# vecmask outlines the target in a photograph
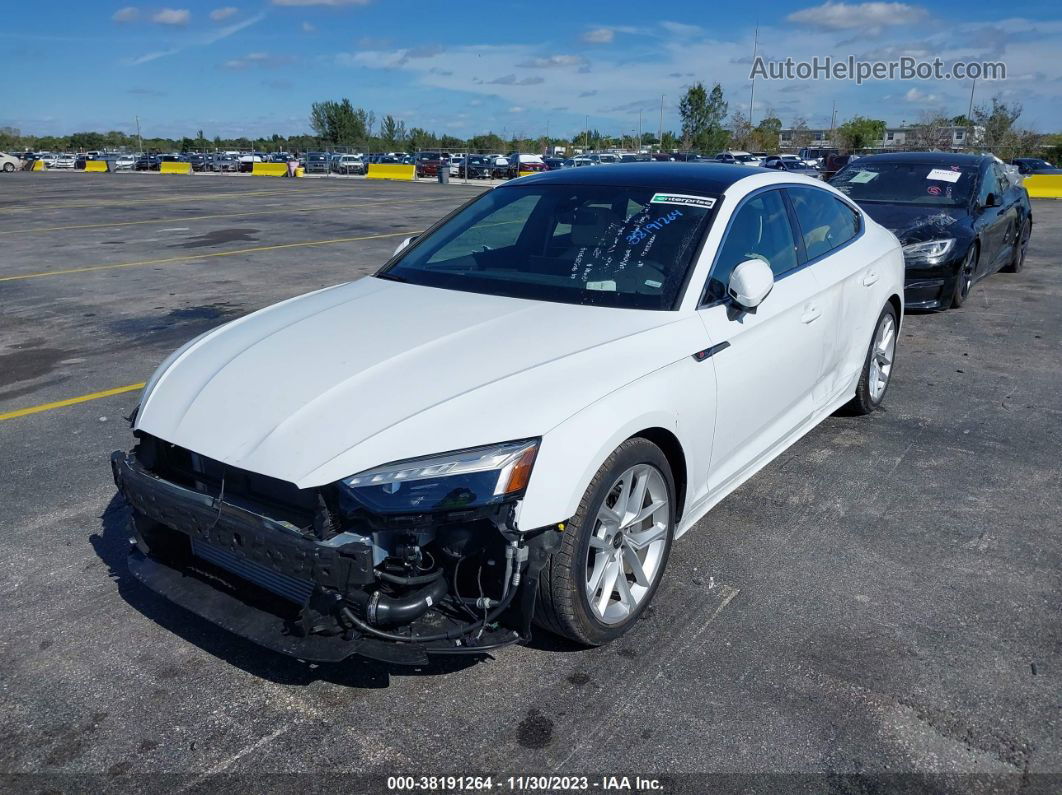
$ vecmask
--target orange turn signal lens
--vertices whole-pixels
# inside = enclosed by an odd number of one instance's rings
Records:
[[[525,450],[513,464],[509,474],[508,482],[503,490],[504,494],[509,494],[522,491],[527,487],[537,453],[538,445],[534,444]]]

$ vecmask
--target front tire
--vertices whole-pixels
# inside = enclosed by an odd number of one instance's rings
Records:
[[[892,304],[888,302],[879,316],[872,339],[857,386],[855,395],[849,403],[844,406],[845,413],[856,415],[868,415],[880,407],[891,378],[895,356],[898,322],[896,311]]]
[[[9,162],[3,165],[3,171],[7,173],[12,173],[15,169],[13,164]]]
[[[958,271],[952,296],[949,304],[944,308],[960,308],[966,301],[972,291],[979,253],[978,247],[976,243],[971,246]]]
[[[582,644],[596,647],[616,639],[630,629],[649,604],[661,582],[671,548],[675,521],[675,489],[672,471],[661,449],[644,438],[630,438],[618,447],[602,465],[588,487],[576,513],[565,528],[560,549],[554,553],[540,575],[535,622],[545,629]]]

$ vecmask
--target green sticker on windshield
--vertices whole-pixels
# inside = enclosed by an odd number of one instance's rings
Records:
[[[878,176],[877,172],[867,171],[859,171],[858,173],[849,178],[849,182],[854,183],[868,183]]]
[[[715,205],[716,198],[691,195],[664,193],[655,193],[649,203],[660,204],[672,204],[701,207],[706,209],[710,209]]]

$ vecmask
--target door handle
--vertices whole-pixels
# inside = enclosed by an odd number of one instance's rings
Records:
[[[821,317],[821,311],[815,305],[806,305],[800,321],[805,324],[809,324]]]
[[[878,281],[880,277],[876,272],[872,271],[868,271],[864,277],[862,281],[863,286],[868,287],[872,286]]]

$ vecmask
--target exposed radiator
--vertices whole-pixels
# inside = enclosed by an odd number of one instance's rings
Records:
[[[313,590],[313,583],[277,572],[260,564],[245,559],[223,548],[192,538],[191,541],[193,554],[200,558],[247,580],[273,593],[297,604],[302,605],[307,601]]]

